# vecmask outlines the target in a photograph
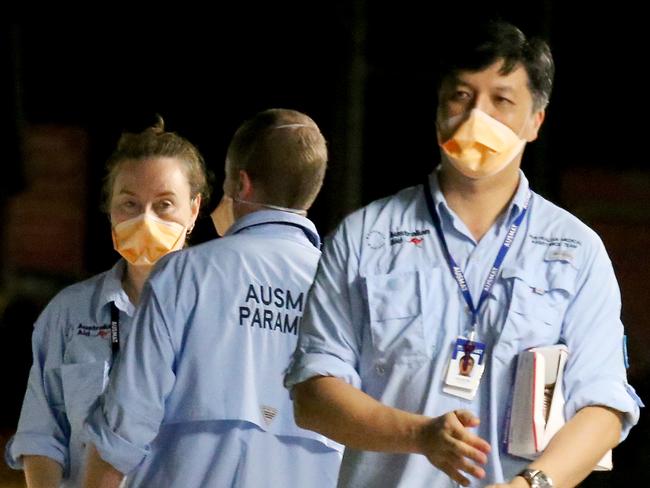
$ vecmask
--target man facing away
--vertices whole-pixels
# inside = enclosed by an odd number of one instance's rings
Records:
[[[520,167],[524,144],[535,140],[545,115],[554,71],[550,49],[542,40],[528,39],[515,27],[501,21],[459,37],[442,69],[436,122],[442,163],[422,184],[375,202],[347,217],[327,242],[305,312],[298,347],[284,384],[293,392],[297,423],[347,445],[338,482],[340,487],[404,487],[501,486],[518,487],[573,486],[586,477],[603,454],[618,443],[638,420],[640,401],[627,383],[624,365],[619,291],[610,261],[600,239],[578,219],[532,192]],[[570,351],[564,379],[566,423],[534,463],[508,454],[504,446],[517,354],[527,348],[565,343]],[[476,360],[469,372],[469,358]]]
[[[288,393],[282,386],[282,376],[297,340],[306,292],[311,284],[320,255],[319,235],[306,214],[322,185],[327,159],[326,143],[316,124],[307,115],[291,110],[277,109],[263,111],[239,127],[229,146],[225,166],[224,197],[212,216],[221,238],[170,256],[149,280],[134,322],[134,332],[111,376],[111,382],[86,424],[87,440],[91,445],[85,481],[88,487],[117,486],[126,474],[126,486],[205,487],[334,487],[341,458],[339,445],[316,433],[296,427]]]

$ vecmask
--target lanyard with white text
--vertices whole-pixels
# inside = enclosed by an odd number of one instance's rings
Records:
[[[111,303],[111,343],[112,355],[114,359],[119,350],[119,310],[113,301]]]
[[[451,255],[442,230],[442,225],[434,204],[428,178],[426,178],[423,187],[427,206],[451,272],[458,285],[472,315],[472,326],[471,333],[469,337],[470,342],[475,340],[478,317],[479,310],[487,298],[494,283],[497,274],[508,252],[527,211],[531,196],[529,192],[521,211],[510,227],[484,285],[477,305],[475,308],[464,274]]]

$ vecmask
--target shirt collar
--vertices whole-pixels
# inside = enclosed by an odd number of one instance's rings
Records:
[[[243,230],[252,231],[257,227],[267,224],[287,224],[291,226],[300,228],[304,233],[308,240],[316,247],[320,249],[321,241],[317,230],[314,224],[307,218],[303,216],[289,212],[274,210],[258,210],[245,215],[238,219],[227,232],[226,236],[235,234]]]
[[[124,259],[120,259],[105,275],[99,297],[101,307],[114,302],[118,309],[131,317],[134,315],[135,307],[122,287],[122,278],[126,270],[126,263]]]
[[[527,199],[530,192],[529,182],[525,176],[522,170],[519,170],[520,177],[518,187],[512,200],[509,209],[509,214],[511,219],[515,218],[521,211],[523,209]]]
[[[523,208],[530,192],[529,182],[522,170],[519,170],[519,181],[517,189],[514,196],[509,205],[506,222],[508,224],[517,217]],[[439,179],[440,166],[429,175],[429,180],[434,203],[440,215],[443,215],[453,223],[455,219],[455,213],[449,207],[439,185]]]

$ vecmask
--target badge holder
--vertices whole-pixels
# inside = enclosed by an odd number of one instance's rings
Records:
[[[471,400],[475,397],[483,373],[485,368],[485,344],[463,337],[458,337],[455,344],[451,359],[449,361],[447,373],[443,387],[444,392],[467,400]]]

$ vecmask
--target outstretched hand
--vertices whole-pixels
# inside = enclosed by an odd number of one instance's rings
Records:
[[[463,486],[469,486],[469,481],[462,473],[481,479],[485,477],[485,470],[481,467],[487,463],[487,455],[490,451],[490,444],[468,430],[479,425],[480,420],[467,410],[455,410],[432,420],[422,431],[420,441],[421,451],[434,466],[444,472],[452,479]]]

